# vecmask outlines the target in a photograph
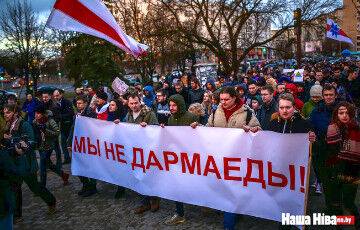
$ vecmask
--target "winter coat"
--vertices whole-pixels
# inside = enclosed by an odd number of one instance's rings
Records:
[[[310,99],[309,101],[305,103],[302,109],[301,113],[305,118],[309,118],[310,115],[312,111],[315,107],[318,104],[316,103],[312,100]]]
[[[25,120],[32,123],[35,117],[35,110],[39,104],[39,100],[38,102],[37,99],[34,98],[30,101],[26,100],[23,105],[22,107],[22,111],[26,113],[26,117]]]
[[[267,130],[271,120],[271,116],[278,111],[278,105],[274,99],[270,102],[270,104],[269,105],[263,104],[257,113],[257,117],[259,121],[262,128],[262,129]]]
[[[73,120],[73,124],[70,130],[71,130],[66,143],[67,143],[67,146],[70,147],[72,146],[73,135],[74,133],[74,128],[76,117],[77,115],[87,117],[96,119],[97,118],[97,114],[93,111],[89,108],[91,107],[86,107],[81,113],[74,115]]]
[[[325,105],[324,101],[320,101],[315,107],[311,113],[309,119],[313,127],[316,134],[318,140],[324,140],[327,132],[327,130],[331,120],[333,111],[336,105],[336,103],[330,106]]]
[[[46,117],[47,121],[43,124],[36,120],[33,121],[34,127],[36,132],[35,133],[39,151],[46,151],[54,149],[56,144],[58,143],[57,140],[60,134],[60,129],[55,120],[51,118],[51,113],[52,112],[48,111],[48,115]]]
[[[167,125],[168,121],[169,118],[171,114],[170,113],[169,104],[166,102],[162,103],[158,103],[156,106],[156,113],[158,121],[160,124],[164,124]]]
[[[32,145],[28,148],[27,152],[20,157],[13,158],[16,165],[20,165],[22,161],[21,165],[23,165],[22,169],[23,175],[28,175],[36,173],[38,169],[38,164],[36,159],[36,155],[34,149],[35,145],[36,145],[34,132],[33,128],[30,123],[29,123],[21,118],[19,118],[16,122],[16,123],[10,134],[12,135],[12,139],[15,140],[26,138],[30,145]],[[11,124],[7,122],[5,129],[8,134],[10,131]],[[10,142],[7,140],[8,141],[4,141],[5,146],[10,146]]]
[[[203,98],[205,91],[201,88],[200,88],[196,90],[190,89],[189,92],[189,104],[198,103],[202,104]]]
[[[260,127],[260,124],[258,120],[252,112],[251,113],[251,118],[248,124],[246,124],[246,119],[248,115],[248,111],[252,111],[251,110],[248,106],[244,104],[236,111],[231,115],[228,121],[226,121],[226,119],[224,111],[221,105],[218,106],[215,112],[212,113],[209,118],[206,126],[213,127],[235,128],[243,128],[245,125],[251,127]]]
[[[295,112],[292,118],[288,120],[286,120],[282,119],[278,113],[273,116],[271,121],[269,125],[266,130],[273,131],[279,133],[307,133],[312,130],[312,127],[310,123],[299,114],[301,113]]]
[[[135,119],[134,120],[133,114],[134,113],[130,110],[126,116],[125,118],[125,122],[139,124],[143,122],[147,123],[149,125],[157,125],[159,124],[155,114],[150,108],[146,106],[142,106],[139,116]]]
[[[145,86],[143,90],[148,92],[148,95],[143,97],[143,101],[146,106],[150,108],[152,108],[153,105],[155,101],[156,97],[156,95],[155,95],[153,87],[148,85],[149,86]]]
[[[180,95],[179,94],[175,94],[169,98],[169,102],[170,101],[174,102],[177,106],[178,107],[178,111],[174,114],[171,115],[168,121],[168,125],[171,126],[189,126],[191,123],[196,122],[198,121],[198,117],[191,113],[186,110],[186,106],[184,98]]]
[[[54,102],[59,118],[59,123],[61,130],[69,130],[72,125],[74,113],[72,102],[64,98],[63,98],[58,102]]]
[[[0,219],[1,219],[8,215],[13,213],[15,208],[16,201],[15,200],[15,195],[13,190],[11,187],[11,183],[16,182],[15,178],[23,174],[22,170],[24,169],[25,161],[25,157],[20,157],[21,161],[17,161],[17,165],[8,151],[4,149],[0,149]]]

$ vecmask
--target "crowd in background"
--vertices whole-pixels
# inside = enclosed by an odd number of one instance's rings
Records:
[[[216,78],[207,80],[203,86],[197,77],[191,74],[161,78],[159,82],[135,83],[122,95],[118,95],[105,86],[95,89],[89,86],[76,89],[76,96],[71,100],[65,98],[63,91],[45,92],[37,96],[28,94],[24,103],[20,107],[15,97],[9,97],[3,109],[2,123],[0,132],[2,139],[0,170],[0,193],[6,195],[0,197],[0,226],[11,226],[13,219],[21,220],[22,198],[21,186],[24,181],[33,193],[42,198],[52,212],[56,211],[56,199],[46,187],[47,168],[58,175],[65,187],[68,183],[69,174],[63,171],[62,166],[71,162],[71,145],[75,115],[84,116],[116,123],[123,122],[140,124],[145,129],[147,125],[174,126],[199,126],[233,128],[243,129],[247,132],[257,132],[265,130],[283,133],[308,133],[312,148],[313,189],[315,194],[324,194],[326,202],[325,214],[338,215],[350,212],[360,223],[360,214],[355,202],[359,181],[360,145],[359,113],[360,104],[360,88],[359,63],[345,61],[333,64],[324,61],[315,63],[304,63],[303,82],[294,82],[293,73],[284,73],[282,66],[257,66],[248,70],[242,74],[226,76],[221,74]],[[160,207],[160,198],[147,196],[139,194],[142,198],[138,207],[134,207],[134,213],[139,214],[149,211],[156,212]],[[83,186],[77,195],[87,197],[97,194],[96,179],[80,177]],[[175,213],[164,222],[168,225],[176,225],[185,222],[184,205],[175,201]],[[224,213],[224,229],[234,229],[237,214]],[[118,186],[115,199],[123,197],[126,191],[124,187]],[[50,158],[55,151],[55,164]],[[38,168],[37,155],[41,161]]]

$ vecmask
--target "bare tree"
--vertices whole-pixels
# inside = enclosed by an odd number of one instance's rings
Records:
[[[22,73],[25,78],[25,83],[28,92],[30,90],[29,85],[29,75],[33,75],[36,89],[36,81],[39,74],[38,68],[42,57],[42,50],[41,48],[44,42],[43,39],[45,31],[45,27],[38,22],[38,19],[30,4],[27,0],[15,0],[11,3],[8,3],[6,8],[1,12],[0,19],[0,27],[2,31],[1,37],[6,48],[18,61]]]
[[[302,1],[290,0],[215,0],[162,0],[154,2],[162,11],[166,10],[167,17],[163,20],[175,21],[176,27],[169,27],[169,33],[173,34],[177,34],[188,39],[193,43],[207,48],[219,58],[226,74],[237,73],[241,62],[252,49],[266,44],[278,37],[290,28],[294,27],[293,12],[296,8],[300,8],[302,12],[302,25],[306,26],[316,19],[330,12],[335,9],[340,5],[338,0],[326,0],[322,1],[314,0],[306,0]],[[279,29],[275,33],[270,34],[270,27],[275,27]]]

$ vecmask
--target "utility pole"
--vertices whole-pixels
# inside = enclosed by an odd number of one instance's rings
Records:
[[[302,9],[298,8],[294,11],[294,22],[296,37],[296,59],[298,68],[300,68],[301,64],[302,52],[301,33],[301,10]]]

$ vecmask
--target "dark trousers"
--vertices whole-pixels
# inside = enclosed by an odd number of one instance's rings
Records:
[[[22,182],[25,182],[29,188],[33,193],[34,194],[38,196],[49,206],[55,205],[56,203],[56,199],[53,195],[53,194],[48,191],[45,187],[41,186],[37,179],[37,175],[35,174],[30,174],[32,175],[23,176],[21,181],[15,184],[16,207],[15,210],[14,216],[17,217],[21,217],[22,215]]]
[[[160,200],[160,198],[152,196],[141,195],[142,198],[141,203],[143,205],[147,205],[145,206],[150,205],[151,205],[151,201],[156,201]]]
[[[224,229],[226,229],[233,230],[235,227],[237,214],[234,213],[224,212],[223,221]]]
[[[96,179],[89,178],[80,176],[79,177],[80,180],[83,185],[84,189],[88,190],[92,190],[96,189],[96,185],[97,183]]]
[[[184,217],[184,204],[181,202],[175,202],[176,206],[176,212],[179,216]]]
[[[67,128],[62,128],[61,131],[61,136],[60,134],[61,138],[60,137],[61,141],[61,146],[62,152],[64,155],[64,160],[66,161],[70,161],[70,155],[67,148],[67,140],[69,136],[70,128],[66,129]]]
[[[41,185],[45,187],[46,186],[47,174],[47,168],[48,168],[55,173],[61,177],[63,172],[62,169],[62,165],[61,156],[59,152],[55,152],[56,154],[56,165],[54,165],[50,158],[53,150],[51,149],[52,150],[39,151],[40,157],[40,181]]]

